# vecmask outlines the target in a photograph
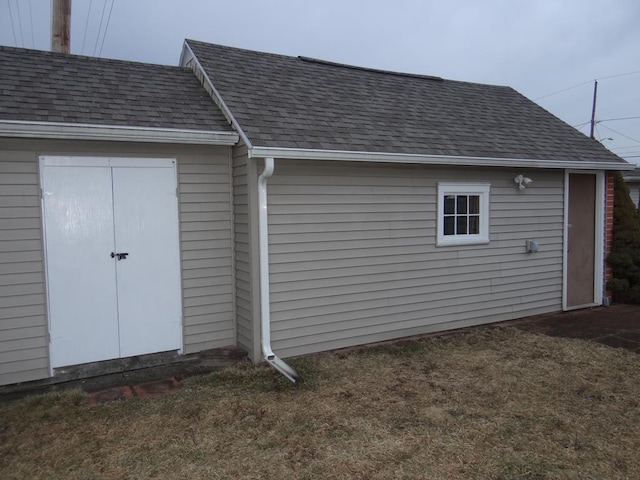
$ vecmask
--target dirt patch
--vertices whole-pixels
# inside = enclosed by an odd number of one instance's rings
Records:
[[[633,352],[640,354],[640,305],[630,305],[618,304],[611,307],[598,307],[588,310],[579,310],[532,317],[514,322],[513,325],[523,330],[557,337],[576,338],[588,340],[617,348],[624,348]]]
[[[403,346],[387,345],[348,355],[323,354],[291,361],[306,379],[305,385],[295,387],[268,368],[244,366],[186,380],[182,389],[173,395],[88,406],[81,392],[37,396],[0,406],[0,478],[110,478],[114,479],[323,478],[527,479],[640,478],[640,379],[640,356],[626,351],[579,340],[540,335],[512,328],[479,328],[440,338],[429,338]]]

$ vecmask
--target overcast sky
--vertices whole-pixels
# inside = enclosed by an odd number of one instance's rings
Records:
[[[452,79],[511,86],[588,135],[594,79],[599,79],[596,136],[604,145],[633,163],[640,163],[640,0],[311,0],[72,0],[72,53],[176,65],[185,38],[295,56],[301,55],[363,66],[439,76]],[[51,0],[0,0],[0,44],[48,50],[50,45]]]

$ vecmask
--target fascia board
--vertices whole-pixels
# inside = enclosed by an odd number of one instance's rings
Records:
[[[239,134],[241,139],[242,139],[249,149],[252,145],[247,136],[244,132],[219,92],[215,87],[211,79],[194,53],[189,44],[185,41],[182,54],[181,55],[181,66],[185,66],[189,61],[193,61],[203,76],[203,78],[213,94],[212,96],[214,101],[220,108],[227,119]]]
[[[93,140],[103,140],[133,142],[173,143],[230,146],[235,145],[240,138],[236,132],[223,132],[192,130],[124,126],[43,122],[16,121],[0,120],[0,137],[37,138],[58,139]]]
[[[443,165],[487,167],[546,168],[589,170],[632,170],[638,167],[627,163],[580,161],[539,160],[510,158],[466,157],[458,156],[405,154],[349,151],[303,149],[268,147],[253,147],[249,149],[249,158],[258,158],[273,157],[279,159],[317,160],[350,161]]]

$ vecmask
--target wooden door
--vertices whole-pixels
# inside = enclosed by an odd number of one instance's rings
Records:
[[[129,159],[45,157],[41,162],[50,332],[51,362],[53,368],[143,354],[180,349],[182,344],[178,217],[174,159]]]
[[[572,308],[594,304],[595,264],[596,231],[595,227],[596,213],[596,174],[569,174],[569,181],[568,230],[567,287],[567,308]]]

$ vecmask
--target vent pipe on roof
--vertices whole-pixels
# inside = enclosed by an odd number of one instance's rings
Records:
[[[70,36],[71,14],[71,0],[52,0],[53,4],[52,9],[51,51],[59,53],[70,53]]]
[[[274,368],[294,383],[301,383],[303,379],[292,367],[282,360],[272,351],[270,335],[270,305],[269,272],[268,233],[267,190],[267,181],[273,173],[274,169],[274,158],[265,158],[265,165],[263,173],[259,176],[258,183],[259,235],[259,243],[260,263],[259,267],[260,285],[261,338],[261,343],[264,359]]]

